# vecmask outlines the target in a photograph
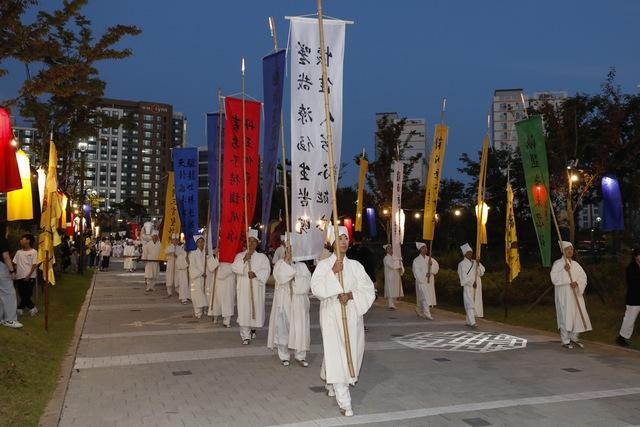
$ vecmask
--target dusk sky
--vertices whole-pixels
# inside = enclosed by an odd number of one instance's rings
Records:
[[[444,175],[455,178],[459,154],[479,150],[486,127],[486,116],[494,89],[522,87],[526,93],[549,90],[597,93],[611,65],[617,68],[617,81],[625,92],[635,93],[640,90],[640,2],[616,0],[602,1],[426,1],[405,1],[325,0],[325,15],[356,21],[347,27],[344,75],[344,123],[342,159],[350,162],[341,185],[353,185],[358,173],[351,160],[364,146],[370,154],[373,150],[374,114],[380,111],[396,111],[402,116],[426,118],[431,139],[442,96],[448,98],[447,122],[450,132]],[[172,103],[175,111],[183,112],[189,120],[188,145],[204,145],[204,112],[217,109],[216,91],[219,86],[226,95],[240,91],[240,57],[245,56],[247,63],[247,92],[254,98],[262,99],[261,58],[273,48],[266,19],[270,15],[276,16],[280,46],[286,44],[289,26],[283,16],[315,13],[316,2],[312,0],[226,1],[124,0],[94,1],[84,10],[99,31],[112,24],[135,24],[143,30],[141,36],[125,39],[121,45],[133,48],[134,55],[126,60],[109,62],[101,66],[102,77],[107,83],[107,97]],[[10,76],[0,79],[0,98],[12,97],[24,77],[23,69],[13,64]],[[61,2],[42,1],[46,7]]]

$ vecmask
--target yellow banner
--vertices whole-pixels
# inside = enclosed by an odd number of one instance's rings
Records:
[[[484,203],[484,199],[486,186],[486,179],[488,158],[489,140],[489,135],[487,134],[483,141],[482,151],[480,163],[480,171],[478,181],[478,190],[476,210],[477,222],[476,251],[476,259],[480,259],[481,247],[482,244],[487,244],[487,237],[486,224],[488,217],[488,206]]]
[[[40,233],[38,237],[38,262],[45,278],[51,285],[55,285],[55,278],[53,270],[53,266],[55,262],[54,247],[60,244],[61,240],[57,230],[57,225],[62,213],[57,190],[57,151],[54,143],[50,140],[48,171],[46,176],[43,205],[41,217],[40,229]]]
[[[175,192],[174,177],[174,172],[169,172],[168,174],[166,195],[165,200],[165,205],[160,253],[160,260],[166,260],[166,248],[170,244],[171,234],[180,234],[181,230],[181,224],[178,212]]]
[[[435,129],[434,142],[432,147],[427,178],[425,197],[423,221],[423,240],[433,240],[435,228],[437,203],[442,171],[442,167],[448,135],[448,127],[443,124],[437,124]]]
[[[360,160],[360,168],[358,186],[357,201],[356,216],[355,227],[355,231],[362,231],[362,222],[363,200],[363,196],[365,180],[366,175],[368,167],[368,162],[363,156]]]
[[[513,207],[513,198],[514,198],[511,184],[507,184],[507,208],[505,242],[505,260],[509,270],[509,282],[510,282],[517,277],[521,269],[518,250],[518,243],[516,231],[515,217]]]
[[[7,192],[7,221],[24,220],[28,220],[33,219],[33,206],[31,180],[30,166],[28,157],[23,150],[17,150],[16,156],[23,189]]]

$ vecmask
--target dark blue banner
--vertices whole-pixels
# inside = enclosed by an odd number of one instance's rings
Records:
[[[263,154],[262,161],[263,165],[262,200],[262,222],[265,232],[268,230],[274,185],[278,159],[280,132],[281,117],[285,68],[285,56],[286,50],[280,50],[263,58],[263,79],[264,113],[265,118]],[[268,239],[263,235],[261,244],[263,251],[266,247]]]
[[[214,248],[218,246],[219,230],[220,205],[219,200],[220,181],[221,177],[220,157],[222,152],[222,141],[224,141],[224,114],[219,112],[214,113],[207,113],[206,122],[206,128],[208,152],[208,177],[209,199],[209,214],[210,220],[207,226],[209,230],[211,244]]]
[[[185,247],[187,251],[195,250],[196,246],[193,237],[198,232],[198,152],[196,147],[191,148],[173,148],[173,161],[175,181],[175,189],[177,206],[185,239]]]
[[[612,174],[606,174],[602,179],[601,183],[603,199],[603,215],[602,230],[605,231],[624,230],[623,207],[622,197],[618,180],[616,176]]]

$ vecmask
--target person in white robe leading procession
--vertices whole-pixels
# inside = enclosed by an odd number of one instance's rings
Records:
[[[218,259],[212,254],[207,255],[205,248],[205,237],[202,235],[197,235],[193,237],[196,242],[197,248],[189,253],[189,277],[190,291],[195,317],[199,319],[202,317],[205,308],[208,307],[207,288],[208,284],[212,282],[215,270],[218,266]]]
[[[343,259],[338,259],[335,253],[319,262],[311,278],[311,291],[320,301],[320,324],[323,342],[324,358],[320,377],[325,380],[328,396],[335,396],[342,414],[346,416],[353,416],[349,386],[356,384],[363,360],[365,343],[363,315],[368,311],[375,299],[374,285],[361,264],[345,256],[349,241],[347,229],[341,226],[339,230],[339,241],[334,243],[335,233],[329,226],[328,235],[331,243],[339,244],[339,253]],[[342,312],[343,304],[346,308],[346,316],[354,374],[353,378],[350,373],[345,345]],[[342,277],[342,287],[339,278],[340,273]]]
[[[404,272],[404,268],[402,263],[402,259],[393,257],[393,250],[391,244],[387,244],[382,247],[386,250],[386,254],[383,259],[384,271],[384,292],[388,307],[391,311],[396,309],[395,304],[396,299],[404,296],[402,285],[402,275]]]
[[[237,254],[231,267],[236,276],[237,307],[238,313],[237,321],[240,327],[240,333],[243,345],[248,345],[252,339],[256,337],[256,329],[263,327],[265,315],[265,286],[271,271],[269,259],[263,254],[256,251],[259,242],[257,229],[248,229],[248,249]]]
[[[461,286],[463,287],[463,299],[466,315],[466,325],[472,328],[476,328],[476,317],[483,317],[482,290],[482,283],[481,278],[485,272],[485,268],[479,261],[475,259],[473,250],[469,244],[465,243],[460,248],[464,258],[458,265],[457,270]]]
[[[176,267],[175,269],[177,255],[176,250],[179,240],[179,235],[173,233],[170,237],[170,243],[166,246],[165,252],[167,259],[166,264],[166,268],[165,281],[166,285],[167,297],[171,297],[175,286],[177,292],[176,279]]]
[[[160,244],[157,230],[153,230],[151,233],[151,240],[143,245],[141,258],[145,263],[145,267],[144,276],[146,284],[145,292],[152,292],[154,289],[159,276],[159,270]]]
[[[290,359],[290,349],[294,351],[294,359],[301,367],[307,367],[306,355],[310,347],[310,320],[309,313],[310,303],[308,295],[310,284],[311,275],[305,263],[292,261],[291,248],[287,247],[283,258],[275,264],[273,274],[275,281],[274,295],[270,317],[267,345],[271,349],[276,348],[282,365],[288,366]]]
[[[590,319],[587,312],[583,295],[587,285],[587,277],[585,272],[579,264],[572,259],[574,252],[573,244],[564,240],[561,244],[563,252],[563,257],[555,261],[550,272],[551,280],[554,286],[555,294],[555,302],[558,328],[560,332],[562,344],[565,348],[572,349],[574,345],[583,348],[583,344],[579,340],[579,333],[592,330]]]

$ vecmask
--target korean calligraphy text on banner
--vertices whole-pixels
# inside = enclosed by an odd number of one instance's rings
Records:
[[[187,148],[173,148],[174,172],[176,201],[182,228],[185,238],[185,250],[190,251],[195,250],[196,246],[192,236],[197,233],[198,227],[198,155],[197,148],[193,147]]]
[[[391,240],[393,251],[393,259],[401,259],[401,246],[403,238],[403,233],[404,223],[403,218],[404,214],[401,210],[402,187],[403,183],[403,161],[395,160],[392,164],[392,207],[391,211],[392,217],[391,232]]]
[[[512,187],[509,182],[507,185],[507,209],[505,233],[505,259],[509,272],[509,282],[513,281],[519,274],[521,267],[519,257],[515,218],[513,206],[513,201],[514,197]]]
[[[219,225],[219,200],[221,188],[220,187],[220,164],[222,138],[224,134],[224,114],[219,112],[214,113],[207,113],[206,120],[206,129],[208,153],[207,152],[208,170],[209,204],[209,221],[207,234],[211,247],[218,247]]]
[[[253,101],[245,101],[245,118],[244,122],[245,132],[245,141],[243,141],[242,120],[242,99],[227,97],[225,101],[225,109],[226,119],[225,124],[224,147],[221,218],[220,229],[220,261],[231,263],[244,246],[246,237],[245,222],[244,166],[246,162],[246,173],[247,192],[246,196],[248,224],[251,225],[255,209],[258,178],[258,155],[260,128],[260,113],[261,103]],[[243,142],[246,148],[246,159],[244,155]]]
[[[167,187],[165,199],[165,205],[163,219],[163,224],[162,237],[160,251],[160,260],[166,260],[166,249],[170,242],[172,235],[177,234],[179,235],[181,231],[181,224],[177,206],[174,179],[174,172],[168,172]]]
[[[425,197],[423,224],[423,239],[428,240],[433,240],[435,228],[437,203],[442,173],[442,167],[448,135],[448,127],[443,124],[437,124],[435,130],[434,138],[429,165]]]
[[[305,260],[317,258],[321,253],[325,237],[325,227],[331,220],[332,211],[326,131],[318,19],[296,17],[291,20],[290,43],[289,55],[291,59],[291,83],[292,207],[292,229],[302,237],[294,240],[293,253],[295,260]],[[345,22],[337,20],[324,20],[324,31],[328,89],[330,101],[330,122],[333,139],[334,172],[337,178],[339,170],[342,135],[342,115],[343,67],[345,32]]]
[[[541,254],[542,264],[546,267],[551,266],[551,231],[549,197],[549,175],[542,116],[532,116],[515,123],[517,132],[518,144],[522,161],[527,189],[528,199]]]

